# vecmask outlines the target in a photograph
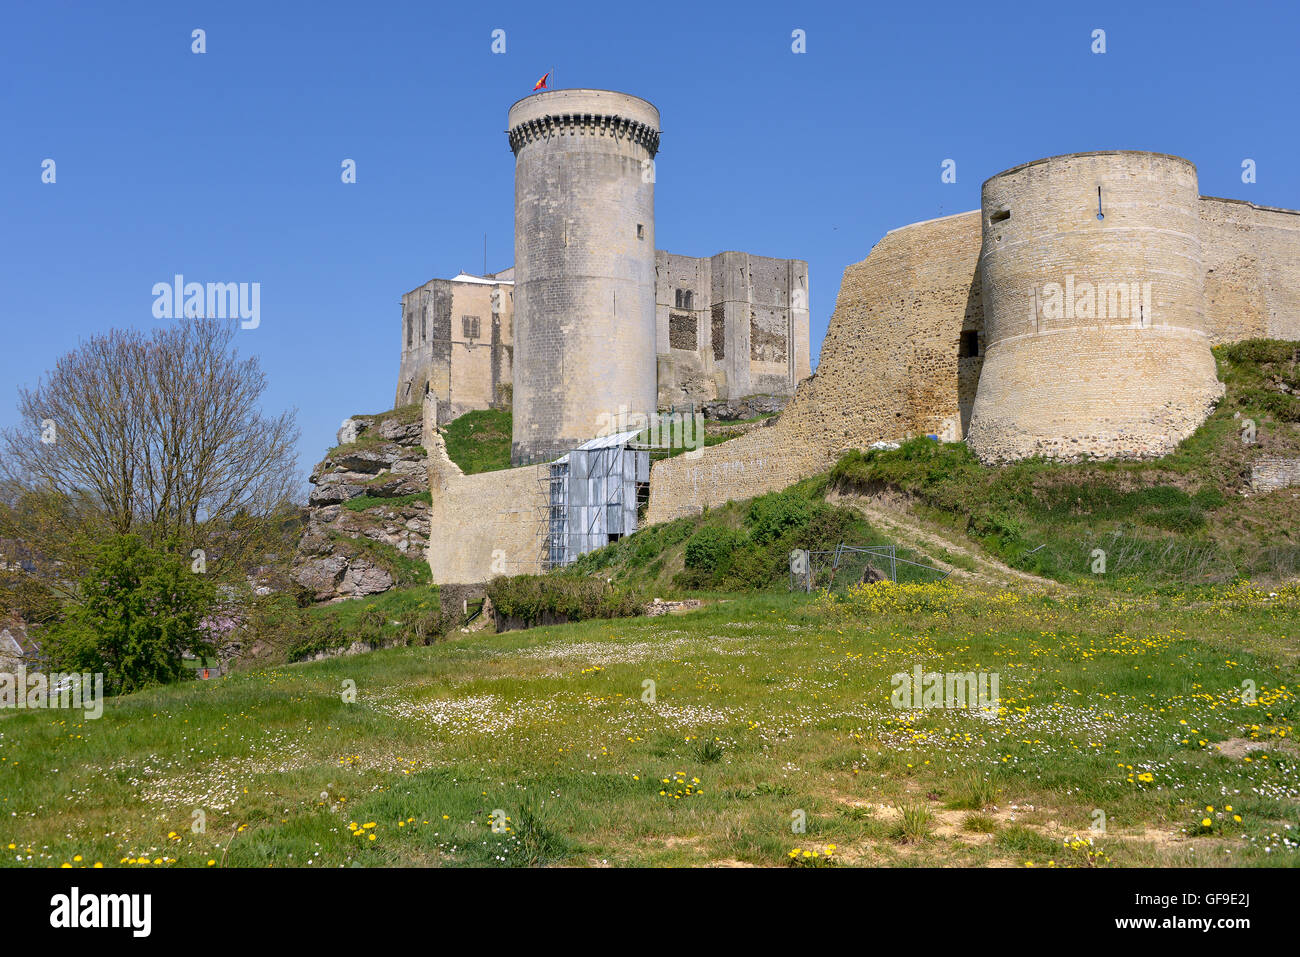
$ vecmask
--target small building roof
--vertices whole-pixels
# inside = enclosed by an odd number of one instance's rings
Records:
[[[597,437],[589,440],[577,447],[574,451],[585,451],[626,446],[638,435],[646,431],[645,427],[636,429]],[[555,460],[556,464],[568,462],[568,454]]]

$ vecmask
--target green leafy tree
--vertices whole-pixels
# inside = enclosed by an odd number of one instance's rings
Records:
[[[179,556],[149,547],[136,536],[118,536],[94,548],[89,570],[81,581],[76,600],[66,610],[63,620],[51,626],[47,646],[54,669],[105,674],[105,688],[113,693],[127,693],[191,676],[182,659],[186,653],[204,657],[215,652],[204,628],[204,620],[215,606],[216,590],[203,575],[195,574]]]

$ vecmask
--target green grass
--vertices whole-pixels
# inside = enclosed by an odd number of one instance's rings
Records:
[[[439,607],[439,590],[436,585],[419,587],[395,588],[379,594],[332,604],[311,606],[307,612],[318,620],[333,622],[342,632],[357,632],[360,618],[373,608],[381,613],[386,620],[400,624],[410,615]],[[393,630],[385,632],[385,637],[395,637],[397,633],[394,625]]]
[[[791,850],[834,848],[838,865],[1074,864],[1062,845],[1076,834],[1094,837],[1107,866],[1300,866],[1300,766],[1291,738],[1297,714],[1295,622],[1300,616],[1300,587],[1261,591],[1240,585],[1189,594],[1114,596],[1088,590],[1067,599],[939,585],[874,586],[835,600],[781,595],[736,596],[681,617],[585,622],[249,672],[109,700],[99,721],[70,712],[1,712],[0,853],[10,866],[109,865],[144,859],[176,866],[333,866],[690,865],[725,862],[786,867]],[[993,718],[964,710],[898,711],[890,706],[891,676],[917,664],[936,671],[977,670],[1001,674],[1001,709]],[[1244,739],[1269,746],[1244,758],[1219,755],[1214,743]],[[1245,679],[1259,689],[1255,706],[1240,699]],[[1088,830],[1098,808],[1107,816],[1106,833]],[[494,811],[509,819],[501,834],[491,830]],[[791,832],[797,811],[807,820],[803,834]],[[990,800],[981,811],[946,809]],[[1212,805],[1213,828],[1198,826]]]
[[[508,410],[488,409],[468,412],[456,418],[445,427],[444,434],[448,456],[466,475],[509,468],[512,425],[512,413]]]
[[[839,490],[869,492],[886,486],[914,495],[917,512],[967,535],[1014,568],[1070,582],[1094,579],[1096,549],[1106,552],[1105,579],[1141,588],[1167,583],[1226,581],[1240,575],[1280,580],[1300,572],[1300,499],[1283,489],[1266,497],[1247,495],[1251,461],[1262,455],[1300,455],[1300,400],[1279,388],[1278,382],[1293,388],[1298,375],[1296,344],[1257,340],[1216,348],[1215,353],[1228,393],[1206,422],[1170,455],[1154,461],[1057,463],[1033,459],[998,468],[983,467],[964,443],[937,443],[923,438],[910,440],[896,450],[849,452],[831,470],[831,484]],[[1258,424],[1258,442],[1243,444],[1240,431],[1246,418]]]
[[[397,508],[414,503],[431,504],[431,493],[425,492],[391,497],[377,497],[366,495],[359,496],[343,503],[345,508],[358,513],[374,507]]]
[[[423,413],[421,403],[415,403],[378,413],[359,414],[353,417],[370,418],[374,420],[371,428],[360,436],[355,442],[332,447],[326,456],[337,454],[343,450],[355,450],[378,447],[390,443],[379,434],[379,425],[386,420],[395,420],[402,425],[408,425],[421,420]]]
[[[565,574],[605,576],[642,593],[648,598],[763,589],[787,590],[789,578],[789,555],[793,549],[830,550],[842,543],[861,545],[887,545],[895,543],[872,527],[857,510],[824,502],[828,479],[823,475],[796,484],[783,491],[709,509],[700,514],[644,528],[617,542],[583,556],[565,570]],[[927,568],[899,565],[899,580],[931,580],[937,575]],[[903,546],[898,546],[897,556],[927,566],[925,557]],[[846,570],[836,585],[853,576]]]

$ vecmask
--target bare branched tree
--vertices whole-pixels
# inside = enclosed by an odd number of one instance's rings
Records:
[[[106,534],[136,534],[154,544],[214,550],[228,568],[259,559],[256,552],[270,543],[262,534],[283,524],[297,482],[294,446],[299,435],[293,411],[267,418],[258,408],[267,383],[256,357],[241,358],[233,347],[235,323],[197,318],[148,333],[116,330],[93,338],[63,356],[35,388],[18,390],[22,424],[0,433],[0,467],[5,483],[5,502],[0,503],[0,537],[16,535],[42,554],[72,562],[64,546]]]

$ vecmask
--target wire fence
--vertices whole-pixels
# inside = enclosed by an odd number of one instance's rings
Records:
[[[790,589],[811,592],[816,590],[839,591],[851,585],[878,581],[931,582],[946,579],[950,573],[934,567],[899,557],[896,546],[862,546],[841,543],[833,550],[795,550],[790,557]]]

